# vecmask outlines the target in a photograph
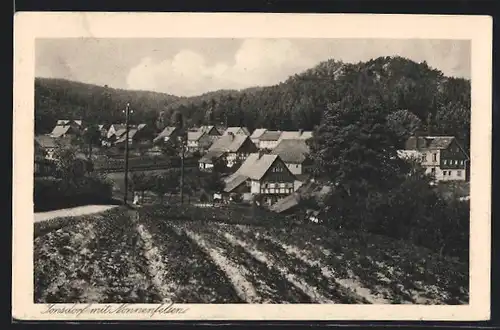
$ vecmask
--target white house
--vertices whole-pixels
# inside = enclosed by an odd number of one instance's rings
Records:
[[[469,156],[454,136],[412,136],[406,141],[404,150],[398,150],[399,157],[407,159],[412,159],[418,161],[426,169],[426,173],[433,175],[437,181],[464,181],[468,179],[468,168]]]

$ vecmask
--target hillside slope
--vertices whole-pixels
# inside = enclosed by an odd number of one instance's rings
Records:
[[[240,91],[224,91],[208,93],[201,96],[187,98],[170,104],[162,114],[164,124],[167,124],[175,111],[182,111],[192,124],[206,124],[226,123],[230,126],[245,125],[251,130],[260,127],[285,130],[304,129],[310,130],[320,123],[324,109],[333,103],[359,94],[364,99],[377,98],[388,112],[395,112],[402,109],[408,110],[417,116],[423,124],[421,128],[428,130],[427,123],[430,118],[430,128],[433,134],[446,134],[458,136],[467,148],[469,139],[470,123],[470,81],[460,78],[446,77],[439,71],[430,67],[425,63],[417,63],[401,57],[380,57],[371,61],[349,64],[333,60],[325,61],[310,69],[290,77],[283,82],[272,86],[245,89]]]
[[[466,264],[449,258],[441,257],[424,248],[374,235],[366,235],[341,231],[327,231],[322,227],[295,226],[291,228],[277,225],[255,226],[230,224],[208,221],[185,221],[116,208],[100,215],[75,218],[66,225],[35,238],[34,247],[35,302],[40,303],[157,303],[164,301],[179,303],[322,303],[345,304],[466,304],[468,300],[468,270]]]
[[[154,122],[159,114],[169,103],[176,101],[180,98],[169,94],[144,91],[135,91],[111,88],[61,79],[43,78],[35,78],[35,126],[38,133],[50,132],[57,120],[69,118],[78,119],[82,118],[87,121],[106,122],[123,121],[122,111],[125,107],[126,103],[130,102],[136,112],[131,120]]]
[[[230,126],[245,125],[251,130],[260,127],[285,130],[303,129],[310,130],[320,123],[324,109],[336,101],[360,94],[364,99],[377,98],[390,113],[404,109],[416,115],[423,123],[422,129],[429,129],[434,134],[456,135],[468,150],[470,134],[470,103],[471,85],[469,80],[444,76],[440,71],[430,67],[425,63],[419,63],[400,57],[380,57],[369,61],[351,64],[333,60],[325,61],[276,85],[264,87],[253,87],[241,90],[219,90],[192,97],[178,97],[167,94],[141,91],[128,91],[55,79],[36,78],[35,83],[35,107],[37,132],[45,132],[51,129],[56,119],[70,117],[101,121],[123,121],[122,110],[127,102],[131,102],[136,112],[132,120],[157,124],[161,128],[171,123],[173,113],[179,111],[184,114],[187,123],[192,125],[225,123]]]

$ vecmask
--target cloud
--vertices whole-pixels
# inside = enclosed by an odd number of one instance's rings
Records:
[[[296,46],[288,40],[280,39],[248,39],[243,42],[230,62],[224,62],[208,63],[204,56],[194,51],[185,49],[180,51],[171,58],[156,61],[149,57],[142,58],[138,64],[131,69],[127,77],[127,86],[132,89],[144,89],[165,92],[182,96],[189,96],[203,93],[209,90],[226,89],[236,89],[259,85],[269,85],[277,83],[285,79],[290,75],[315,65],[317,61],[307,56]]]

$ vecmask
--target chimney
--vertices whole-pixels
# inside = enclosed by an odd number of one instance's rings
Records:
[[[259,149],[258,152],[258,160],[260,160],[264,154],[264,151],[261,149]]]
[[[299,131],[299,136],[302,136],[303,132],[303,129],[299,129],[298,133]]]
[[[231,138],[232,141],[234,138],[234,133],[232,132],[228,132],[228,136],[232,137]]]

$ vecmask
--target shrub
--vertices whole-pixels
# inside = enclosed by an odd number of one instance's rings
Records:
[[[64,178],[35,178],[34,187],[34,207],[35,211],[40,211],[63,208],[94,203],[108,203],[112,202],[112,185],[98,176],[92,175],[68,180]]]
[[[458,257],[463,260],[468,257],[469,231],[469,204],[455,199],[449,200],[445,199],[434,189],[430,186],[428,181],[422,177],[409,177],[400,185],[385,193],[371,192],[362,198],[353,198],[334,192],[327,198],[328,212],[327,222],[330,227],[358,231],[364,231],[409,241],[414,244],[427,247],[439,253]]]

